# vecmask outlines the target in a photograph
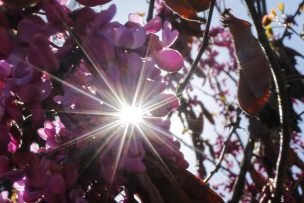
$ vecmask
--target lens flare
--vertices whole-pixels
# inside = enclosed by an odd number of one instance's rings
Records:
[[[143,112],[141,108],[127,105],[124,105],[121,110],[119,114],[119,118],[121,123],[123,124],[130,125],[130,124],[133,125],[139,124],[143,119]]]

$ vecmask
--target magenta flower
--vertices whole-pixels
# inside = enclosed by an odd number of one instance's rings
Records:
[[[0,45],[1,43],[0,50],[0,60],[2,59],[6,59],[9,55],[13,47],[12,40],[10,36],[8,31],[9,25],[8,21],[2,12],[0,12]]]
[[[0,202],[3,203],[11,203],[12,202],[9,197],[9,192],[7,191],[1,191],[0,196]]]
[[[168,72],[175,72],[179,70],[183,67],[183,58],[181,54],[176,50],[169,48],[175,41],[177,39],[178,33],[176,30],[171,31],[173,26],[166,20],[163,25],[162,36],[161,42],[158,37],[154,33],[158,32],[160,28],[160,18],[158,17],[153,18],[148,24],[143,27],[150,35],[148,38],[146,46],[148,46],[147,48],[159,67],[164,70]],[[129,15],[129,21],[137,24],[143,26],[143,24],[140,16],[135,14],[131,14],[133,15]]]
[[[46,121],[44,124],[44,128],[42,128],[38,129],[38,133],[41,138],[46,141],[46,149],[52,148],[56,148],[62,144],[63,144],[68,141],[71,137],[71,136],[70,132],[66,131],[64,126],[59,119],[55,121],[51,122],[50,121]]]
[[[100,184],[110,192],[110,196],[114,196],[127,181],[126,174],[146,172],[146,166],[143,160],[153,145],[160,157],[171,160],[184,169],[188,166],[181,153],[179,143],[175,141],[169,131],[170,122],[164,120],[168,113],[178,108],[179,100],[175,95],[165,93],[167,84],[163,76],[167,72],[179,71],[183,65],[183,58],[179,52],[170,48],[179,33],[173,30],[169,22],[163,22],[158,16],[145,25],[137,14],[130,14],[128,21],[125,25],[112,21],[117,8],[112,4],[107,10],[99,12],[87,7],[72,12],[62,5],[64,1],[40,1],[35,7],[45,13],[45,17],[30,14],[21,18],[15,26],[16,32],[12,49],[3,51],[8,58],[0,62],[0,181],[4,179],[13,182],[21,202],[35,202],[39,201],[54,202],[74,202],[83,203],[88,202],[91,184]],[[139,113],[135,119],[139,123],[126,121],[121,118],[125,107],[130,108],[134,106],[139,108]],[[8,39],[6,43],[11,42],[7,26],[4,21],[0,23],[0,35]],[[99,0],[91,1],[79,0],[78,2],[86,6],[93,6],[108,3],[108,0]],[[162,31],[161,41],[157,35]],[[2,49],[7,49],[0,46],[0,59]]]
[[[59,66],[59,63],[57,58],[49,46],[48,41],[46,36],[42,34],[38,34],[34,35],[33,40],[28,51],[28,59],[30,63],[39,68],[46,69],[47,71],[52,73],[58,70]]]
[[[8,57],[13,47],[12,46],[11,38],[10,37],[7,29],[3,27],[0,26],[0,45],[1,43],[0,50],[0,59],[4,59]]]

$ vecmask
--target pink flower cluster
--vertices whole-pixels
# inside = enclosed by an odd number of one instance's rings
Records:
[[[183,58],[179,52],[170,48],[178,36],[178,32],[173,30],[169,22],[162,22],[158,16],[146,24],[138,14],[130,14],[127,24],[112,21],[116,11],[115,4],[98,13],[90,7],[106,3],[110,0],[77,1],[85,6],[73,12],[63,5],[63,1],[45,0],[37,3],[34,7],[22,9],[11,8],[8,4],[5,12],[0,9],[0,185],[7,190],[14,186],[19,202],[35,202],[39,201],[54,202],[75,202],[79,203],[115,197],[126,183],[127,173],[144,173],[146,169],[143,160],[147,153],[157,153],[163,158],[169,159],[184,169],[188,165],[179,149],[180,145],[172,137],[169,131],[170,123],[163,119],[167,114],[178,107],[180,101],[172,94],[165,93],[167,84],[164,80],[162,72],[175,72],[183,68]],[[118,124],[117,114],[123,103],[129,105],[134,104],[146,110],[141,126],[135,127]],[[0,202],[10,202],[10,197],[6,193],[0,194]],[[103,189],[96,191],[95,185]],[[110,194],[104,196],[104,191]],[[158,34],[161,30],[161,39]]]

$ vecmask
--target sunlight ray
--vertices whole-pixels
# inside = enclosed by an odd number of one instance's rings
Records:
[[[88,161],[81,170],[80,173],[81,173],[93,162],[96,157],[102,153],[103,149],[105,149],[108,143],[109,145],[110,141],[114,139],[116,134],[116,133],[121,129],[117,128],[109,134],[101,145],[94,154]]]
[[[77,110],[78,111],[70,110],[72,111],[62,110],[57,110],[56,108],[56,112],[61,113],[72,114],[89,115],[104,116],[119,117],[119,114],[116,112],[107,112],[95,110],[85,110],[81,111]],[[49,110],[44,110],[47,111],[51,111]]]
[[[113,129],[113,128],[118,126],[119,125],[119,121],[116,121],[111,123],[95,128],[97,129],[93,129],[90,131],[85,133],[85,134],[78,136],[78,137],[71,140],[57,147],[56,149],[63,148],[73,144],[77,142],[77,141],[81,141],[85,139],[88,139],[98,134],[108,130]]]
[[[157,151],[153,145],[147,137],[143,131],[140,127],[136,125],[137,128],[143,138],[148,146],[149,146],[156,158],[159,159],[159,160],[168,173],[168,174],[174,178],[174,175],[173,174],[164,161]]]
[[[146,122],[143,122],[144,126],[145,125],[152,130],[155,131],[155,130],[163,135],[164,135],[171,138],[172,134],[170,134],[166,131],[157,126],[152,124],[153,123],[148,122],[150,123]],[[166,146],[167,147],[171,149],[172,149],[172,146],[170,145],[162,139],[161,138],[160,136],[155,136],[155,140],[156,139]]]
[[[148,122],[143,122],[143,124],[144,124],[151,128],[156,130],[161,133],[167,136],[172,136],[178,141],[182,143],[187,147],[190,149],[203,155],[205,153],[202,150],[185,142],[185,141],[177,136],[173,133],[170,134],[166,131],[153,124],[149,122],[150,124],[149,126]],[[166,144],[165,142],[164,144]]]
[[[140,73],[140,76],[138,80],[138,84],[137,82],[135,93],[133,98],[132,105],[136,105],[137,103],[137,97],[139,97],[140,88],[142,88],[144,81],[144,72],[148,70],[146,70],[147,66],[146,67],[148,55],[150,51],[152,42],[152,38],[149,38],[149,39],[146,52],[145,55],[145,59],[147,60],[144,60]],[[139,103],[141,103],[143,99],[141,97],[139,102],[138,100]]]
[[[18,61],[20,61],[35,69],[36,70],[46,74],[56,81],[63,84],[79,93],[92,99],[102,104],[104,104],[116,110],[118,110],[115,106],[108,104],[110,103],[105,102],[98,98],[73,85],[67,82],[52,74],[32,64],[27,61],[20,58],[16,57],[12,55],[10,56]]]
[[[108,199],[108,195],[109,195],[113,185],[113,183],[115,179],[116,174],[120,160],[121,160],[121,156],[123,152],[124,149],[128,147],[124,147],[125,141],[127,137],[128,127],[128,126],[124,128],[124,131],[122,137],[121,137],[117,152],[116,157],[115,155],[115,160],[113,172],[110,180],[109,193],[107,194],[107,198],[105,199]],[[131,137],[130,135],[129,138]]]
[[[173,96],[168,98],[167,98],[159,102],[155,102],[152,100],[148,103],[152,103],[152,105],[145,107],[143,107],[143,111],[151,111],[156,110],[161,107],[168,104],[177,99],[175,96]]]
[[[115,97],[120,104],[122,103],[122,102],[113,87],[113,86],[107,76],[103,71],[101,67],[95,61],[90,55],[88,52],[78,39],[74,34],[72,30],[62,21],[63,24],[68,32],[83,52],[92,65],[95,70],[99,75],[103,81],[104,81],[106,85]]]

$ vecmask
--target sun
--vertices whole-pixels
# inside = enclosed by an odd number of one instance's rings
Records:
[[[119,113],[119,119],[121,123],[121,124],[128,125],[136,125],[142,122],[143,120],[143,110],[139,107],[132,106],[128,105],[123,105],[120,112]]]

